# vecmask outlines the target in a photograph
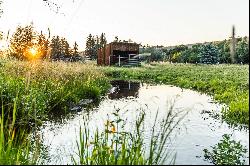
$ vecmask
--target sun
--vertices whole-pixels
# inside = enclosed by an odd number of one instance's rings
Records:
[[[31,49],[30,47],[28,51],[29,53],[32,57],[36,57],[38,54],[38,49],[34,47],[31,47]]]
[[[24,51],[24,55],[27,59],[31,60],[40,59],[41,55],[41,50],[39,46],[35,45],[32,46],[27,48],[25,52]]]

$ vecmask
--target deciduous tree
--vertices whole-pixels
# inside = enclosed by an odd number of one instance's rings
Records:
[[[29,57],[26,57],[25,52],[30,47],[34,45],[35,35],[36,34],[34,30],[33,25],[28,25],[24,27],[18,26],[16,30],[12,36],[11,40],[10,41],[11,55],[12,55],[19,59],[25,59]]]

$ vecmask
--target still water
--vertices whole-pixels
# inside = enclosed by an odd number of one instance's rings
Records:
[[[230,127],[227,123],[221,121],[220,116],[220,111],[223,105],[214,102],[212,98],[208,96],[191,90],[183,89],[177,87],[164,85],[151,85],[133,82],[115,81],[111,83],[113,86],[108,95],[104,97],[102,101],[96,106],[88,111],[84,108],[76,112],[73,108],[71,116],[60,116],[46,122],[39,130],[43,143],[47,147],[49,159],[46,159],[45,164],[71,164],[71,155],[76,156],[77,149],[76,140],[78,142],[80,126],[83,126],[84,119],[88,116],[89,125],[93,132],[96,128],[103,129],[106,120],[111,118],[111,114],[118,108],[122,118],[127,120],[127,126],[124,128],[130,130],[141,109],[146,112],[145,122],[145,129],[149,131],[153,124],[157,111],[158,113],[158,121],[165,117],[172,105],[173,107],[173,112],[177,112],[180,117],[186,114],[176,129],[172,133],[168,148],[177,154],[175,164],[211,164],[203,159],[203,149],[210,149],[222,139],[222,135],[227,134],[231,134],[234,140],[239,141],[249,149],[249,130]],[[146,143],[149,139],[146,131],[145,135]],[[249,164],[249,160],[247,157],[246,164]]]

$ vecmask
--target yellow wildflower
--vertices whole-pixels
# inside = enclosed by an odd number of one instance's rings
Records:
[[[116,129],[114,125],[113,125],[111,130],[113,133],[116,132]]]

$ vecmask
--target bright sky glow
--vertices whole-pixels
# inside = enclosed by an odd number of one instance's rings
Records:
[[[34,57],[37,56],[38,51],[37,50],[37,49],[32,47],[32,48],[29,49],[29,51],[30,55]]]
[[[249,32],[249,0],[49,0],[58,3],[61,7],[59,15],[54,12],[41,0],[4,0],[2,7],[4,12],[0,20],[0,28],[5,34],[5,38],[8,31],[12,34],[18,25],[25,25],[33,21],[35,27],[38,31],[42,30],[46,34],[49,26],[52,35],[58,35],[66,37],[72,46],[75,40],[78,44],[80,50],[84,50],[86,38],[89,33],[98,34],[105,32],[109,43],[117,36],[122,40],[131,39],[138,43],[154,45],[175,45],[227,39],[231,34],[232,25],[236,25],[236,36],[248,36]]]

